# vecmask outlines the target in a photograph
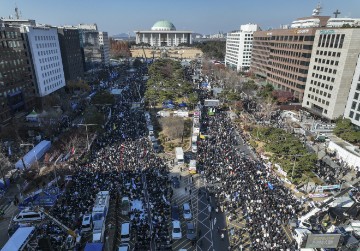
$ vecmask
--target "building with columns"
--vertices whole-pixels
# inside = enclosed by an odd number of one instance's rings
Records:
[[[135,31],[136,37],[136,44],[146,43],[152,46],[177,46],[180,44],[192,44],[192,31],[181,31],[176,30],[175,26],[169,21],[162,20],[157,22],[152,26],[151,30],[139,31]]]

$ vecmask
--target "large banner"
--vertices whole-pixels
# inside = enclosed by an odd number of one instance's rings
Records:
[[[339,243],[341,235],[342,234],[309,234],[307,240],[305,248],[338,248]]]

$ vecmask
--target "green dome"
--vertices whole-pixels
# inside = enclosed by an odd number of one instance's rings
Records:
[[[174,25],[170,22],[165,20],[162,20],[158,21],[152,26],[151,30],[156,31],[175,31],[176,29]]]

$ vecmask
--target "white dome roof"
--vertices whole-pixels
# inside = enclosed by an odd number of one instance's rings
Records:
[[[170,22],[165,20],[162,20],[158,21],[152,26],[151,30],[156,31],[175,31],[176,29],[174,25]]]

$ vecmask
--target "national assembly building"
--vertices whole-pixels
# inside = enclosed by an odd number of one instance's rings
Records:
[[[177,46],[181,44],[192,44],[192,31],[177,31],[174,25],[168,21],[162,20],[157,22],[152,26],[151,30],[139,31],[134,31],[136,35],[136,44],[146,43],[152,46]]]

